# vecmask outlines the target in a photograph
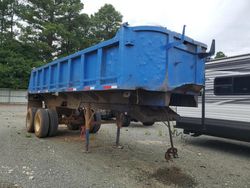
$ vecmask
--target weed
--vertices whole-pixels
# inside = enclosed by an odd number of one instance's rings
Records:
[[[27,138],[31,138],[31,134],[26,134],[25,137]]]

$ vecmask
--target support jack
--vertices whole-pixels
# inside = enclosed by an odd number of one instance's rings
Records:
[[[178,152],[177,148],[174,147],[172,135],[170,124],[169,119],[166,124],[166,122],[162,122],[168,127],[169,134],[171,146],[169,149],[168,148],[165,154],[165,159],[168,161],[172,159],[173,158],[178,158]]]

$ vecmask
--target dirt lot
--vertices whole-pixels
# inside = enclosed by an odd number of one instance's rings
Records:
[[[180,135],[174,137],[175,144],[179,151],[179,158],[166,162],[164,158],[164,154],[169,144],[166,128],[160,122],[151,127],[144,127],[139,123],[134,123],[128,128],[123,128],[121,132],[121,139],[124,149],[117,149],[113,148],[115,137],[116,127],[112,124],[103,126],[97,135],[91,135],[91,153],[83,153],[84,144],[84,140],[79,137],[79,132],[67,130],[65,126],[61,126],[57,137],[42,139],[35,138],[34,134],[27,134],[25,130],[25,106],[8,106],[0,105],[0,187],[98,187],[102,188],[107,187],[147,187],[250,187],[250,144],[246,143],[211,137],[203,136],[196,138]]]

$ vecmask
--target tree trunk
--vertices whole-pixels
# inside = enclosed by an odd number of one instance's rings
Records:
[[[11,10],[12,8],[11,13],[11,24],[10,28],[11,30],[10,35],[11,33],[11,39],[15,38],[14,37],[13,27],[14,23],[14,17],[15,13],[14,9],[16,9],[14,7],[15,1],[13,1],[12,4]]]
[[[3,35],[4,27],[4,23],[5,11],[4,6],[2,6],[1,13],[1,20],[0,18],[1,22],[1,32],[0,43],[2,46],[3,40]]]

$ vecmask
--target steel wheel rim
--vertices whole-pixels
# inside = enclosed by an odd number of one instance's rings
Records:
[[[30,122],[31,116],[30,118],[30,113],[28,113],[26,119],[26,128],[29,128],[30,126]]]
[[[39,132],[41,127],[40,126],[40,117],[38,116],[36,116],[35,121],[35,132]]]

